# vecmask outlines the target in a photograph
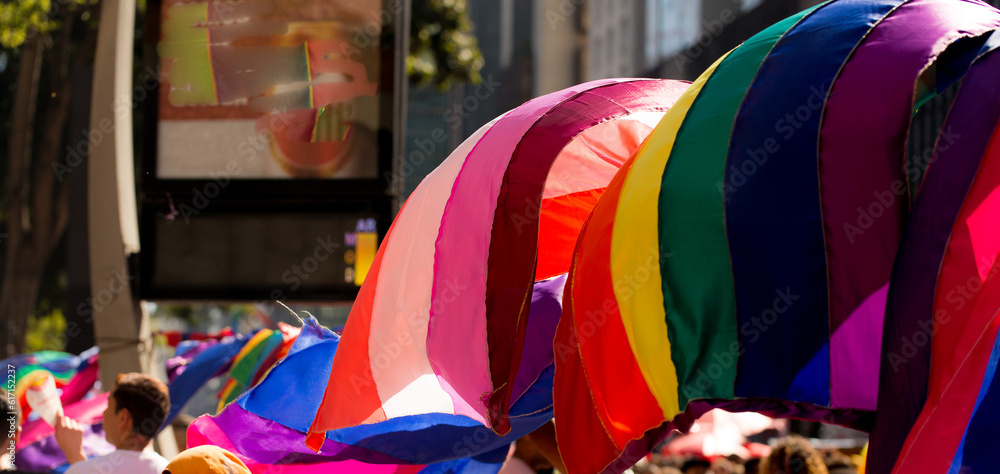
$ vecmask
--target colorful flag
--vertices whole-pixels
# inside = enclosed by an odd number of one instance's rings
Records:
[[[911,214],[906,158],[907,134],[916,106],[961,79],[1000,20],[1000,12],[980,2],[956,0],[835,0],[796,15],[762,31],[717,61],[680,97],[630,163],[621,170],[597,204],[580,237],[556,339],[555,417],[558,440],[570,472],[622,472],[673,429],[685,430],[696,416],[713,407],[832,422],[874,431],[870,456],[889,460],[888,466],[869,461],[868,472],[888,472],[927,395],[932,346],[941,350],[948,339],[924,340],[907,363],[887,368],[887,359],[919,326],[933,327],[935,289],[949,272],[942,264],[942,250],[956,217],[946,204],[968,199],[956,172],[973,178],[986,142],[974,149],[945,142],[974,131],[985,141],[993,129],[998,108],[984,85],[968,90],[979,108],[955,106],[938,143],[941,163],[933,160]],[[996,257],[988,225],[970,231],[976,252],[992,265]],[[949,353],[960,360],[968,355],[975,339]],[[978,359],[984,368],[993,338],[988,334]],[[942,176],[941,190],[930,185],[935,171]],[[960,154],[968,164],[958,164],[944,156]],[[979,384],[966,396],[971,410]]]
[[[674,81],[648,80],[606,80],[588,83],[534,99],[479,129],[417,187],[395,220],[379,250],[350,314],[332,369],[323,402],[310,429],[309,445],[318,452],[326,438],[324,432],[412,416],[429,414],[462,415],[504,435],[511,430],[508,413],[527,385],[516,383],[519,378],[534,380],[545,367],[528,362],[551,352],[551,340],[526,345],[526,336],[535,325],[529,316],[533,285],[562,275],[568,270],[577,234],[612,176],[640,144],[687,84]]]

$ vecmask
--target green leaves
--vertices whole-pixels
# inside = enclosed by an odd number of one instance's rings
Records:
[[[477,84],[481,82],[480,72],[484,63],[468,14],[466,0],[414,0],[412,8],[410,45],[406,67],[411,83],[422,86],[433,84],[441,90],[447,90],[455,82],[466,82]],[[72,13],[80,10],[89,17],[89,12],[77,7],[96,4],[98,0],[7,0],[0,3],[0,47],[10,50],[19,48],[30,35],[37,33],[47,34],[59,27],[59,12],[68,7]]]
[[[59,27],[58,15],[62,9],[67,8],[71,11],[77,11],[77,7],[94,4],[97,0],[13,0],[0,3],[0,47],[7,49],[15,49],[22,45],[30,35],[37,33],[47,33]]]
[[[407,70],[411,83],[422,86],[432,84],[441,90],[447,90],[455,82],[466,82],[477,84],[481,82],[480,72],[484,63],[469,17],[466,0],[414,0],[412,8],[410,46],[407,61]]]
[[[28,327],[26,333],[26,346],[27,352],[36,352],[44,350],[63,351],[65,348],[65,342],[64,335],[66,328],[66,321],[61,309],[56,308],[47,313],[28,318]]]

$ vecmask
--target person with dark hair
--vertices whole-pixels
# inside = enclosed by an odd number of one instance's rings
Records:
[[[168,389],[162,382],[148,375],[137,373],[119,374],[108,400],[108,406],[104,413],[103,424],[106,440],[117,448],[113,453],[87,460],[82,448],[84,428],[76,421],[60,415],[55,428],[56,439],[71,465],[65,474],[85,474],[90,473],[127,472],[131,474],[160,474],[169,462],[151,449],[151,441],[165,419],[170,407]]]
[[[805,438],[798,436],[790,436],[779,441],[768,456],[762,460],[759,469],[760,474],[829,474],[820,454]]]
[[[704,474],[708,472],[712,464],[706,459],[698,457],[699,458],[692,458],[685,461],[681,469],[684,474]]]
[[[857,474],[857,470],[853,462],[849,456],[838,451],[832,451],[824,453],[824,462],[827,468],[829,474]]]
[[[720,457],[712,461],[709,471],[713,474],[744,474],[744,471],[742,462],[737,463],[722,457]]]

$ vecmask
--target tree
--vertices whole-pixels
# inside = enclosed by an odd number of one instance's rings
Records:
[[[56,165],[61,166],[70,109],[70,98],[76,93],[71,73],[76,65],[92,64],[99,8],[97,0],[8,0],[0,3],[0,83],[9,85],[0,98],[1,139],[0,168],[5,172],[0,199],[0,317],[5,327],[0,343],[0,358],[24,352],[29,317],[39,313],[39,293],[41,288],[58,286],[58,272],[49,271],[56,250],[65,237],[69,214],[68,187],[53,171]],[[483,61],[475,40],[464,0],[415,0],[411,20],[411,43],[407,65],[409,77],[414,84],[433,84],[444,89],[458,82],[478,82]],[[57,308],[61,305],[46,302],[42,307]]]
[[[480,72],[484,63],[468,14],[466,0],[414,0],[412,5],[410,42],[407,61],[407,70],[411,83],[418,85],[433,84],[443,91],[449,89],[453,83],[469,82],[475,84],[481,82]]]
[[[74,64],[89,61],[96,35],[92,22],[96,8],[90,0],[20,0],[0,4],[0,45],[6,66],[0,75],[9,86],[3,106],[6,151],[0,164],[5,171],[0,209],[3,279],[0,288],[0,316],[6,324],[2,353],[9,355],[23,351],[28,317],[35,312],[43,277],[52,255],[63,238],[68,222],[68,185],[57,179],[52,167],[60,157],[70,110],[70,99],[74,92],[71,74]]]

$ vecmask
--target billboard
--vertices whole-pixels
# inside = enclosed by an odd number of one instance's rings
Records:
[[[381,74],[382,0],[305,0],[291,1],[263,0],[192,2],[181,0],[163,0],[161,7],[160,37],[156,49],[161,73],[158,110],[157,174],[159,178],[205,178],[231,168],[235,178],[293,179],[298,178],[376,178],[378,170],[376,131],[380,128],[379,85]]]
[[[262,0],[218,1],[152,0],[147,7],[144,41],[145,70],[155,73],[155,90],[145,102],[141,134],[140,235],[143,249],[139,259],[140,297],[161,300],[271,300],[351,301],[365,278],[380,241],[391,223],[399,197],[391,176],[404,118],[405,3],[398,0]]]

